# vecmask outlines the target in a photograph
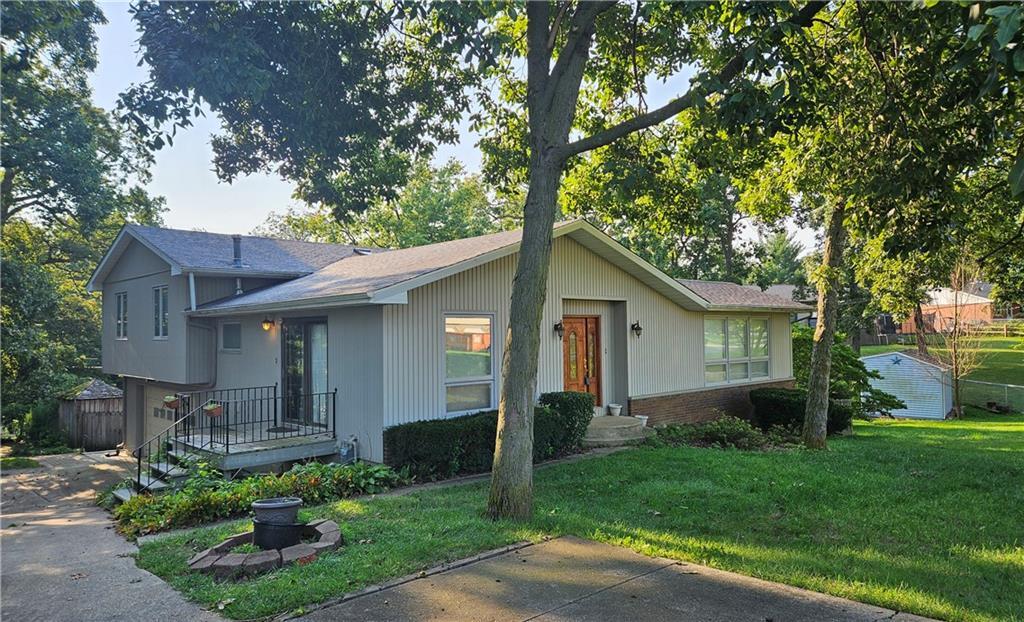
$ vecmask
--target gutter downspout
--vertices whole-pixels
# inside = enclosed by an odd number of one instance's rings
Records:
[[[195,276],[194,272],[189,272],[188,277],[189,286],[190,302],[190,308],[192,312],[196,311],[197,304],[196,295],[195,280]]]

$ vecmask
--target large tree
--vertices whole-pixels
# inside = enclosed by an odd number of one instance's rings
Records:
[[[395,199],[390,201],[377,200],[366,210],[339,222],[327,208],[320,206],[273,214],[253,233],[289,239],[350,244],[382,248],[403,248],[481,235],[515,227],[519,222],[508,199],[492,197],[479,175],[468,175],[461,164],[454,160],[435,168],[424,160],[413,165],[407,183],[398,191]]]
[[[93,2],[4,2],[2,24],[2,115],[0,204],[3,233],[0,246],[3,293],[1,312],[3,423],[19,418],[37,402],[95,372],[100,353],[101,326],[98,296],[84,291],[89,276],[124,222],[158,223],[164,203],[130,182],[146,181],[148,157],[107,112],[94,105],[86,76],[96,67],[95,26],[106,20]]]
[[[809,23],[825,5],[648,3],[633,6],[611,2],[532,2],[522,4],[404,5],[385,8],[364,4],[140,4],[136,11],[144,60],[151,66],[150,81],[129,93],[124,100],[129,115],[148,131],[168,119],[183,125],[191,109],[204,100],[221,118],[226,133],[214,143],[218,173],[228,179],[241,172],[272,167],[297,181],[303,198],[335,202],[340,216],[366,205],[368,193],[382,194],[400,177],[393,155],[410,151],[428,152],[434,140],[453,139],[453,121],[468,108],[467,89],[482,84],[476,92],[486,117],[481,127],[501,127],[487,140],[517,139],[527,150],[516,155],[525,193],[521,250],[512,288],[510,319],[503,362],[496,448],[488,513],[495,517],[526,517],[532,513],[532,417],[541,317],[562,173],[573,158],[670,119],[688,109],[711,106],[727,117],[755,114],[762,102],[754,95],[775,81],[780,44]],[[700,68],[689,89],[658,108],[622,115],[622,102],[644,90],[642,75],[674,75],[686,64]],[[320,190],[342,170],[347,174],[327,192]],[[525,66],[525,79],[514,71]],[[784,99],[784,89],[770,92]]]

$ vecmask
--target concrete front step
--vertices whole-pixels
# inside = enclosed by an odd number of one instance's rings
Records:
[[[596,416],[589,425],[583,441],[584,447],[608,447],[635,444],[641,442],[655,431],[645,427],[641,421],[633,417],[623,416]]]
[[[188,471],[183,467],[167,462],[157,462],[151,464],[149,468],[152,474],[161,479],[170,481],[182,479],[188,476]]]
[[[162,479],[145,474],[142,474],[135,483],[136,483],[138,489],[153,492],[158,492],[169,488],[169,484]]]
[[[112,494],[117,504],[123,503],[140,494],[133,489],[128,487],[121,487],[112,491]]]

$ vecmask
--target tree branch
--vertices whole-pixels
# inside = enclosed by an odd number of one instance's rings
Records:
[[[570,67],[579,62],[583,54],[590,46],[592,39],[592,27],[597,17],[602,13],[616,4],[615,0],[600,2],[583,2],[578,6],[571,19],[566,44],[560,51],[554,67],[551,71],[547,87],[544,94],[543,101],[546,109],[550,109],[554,96],[558,92],[562,79],[569,71]]]
[[[647,113],[635,117],[587,137],[568,144],[558,150],[558,157],[567,158],[606,145],[624,136],[660,123],[693,106],[693,89],[683,95],[661,107]],[[735,55],[715,77],[718,83],[725,84],[730,82],[741,73],[747,64],[746,55],[751,49],[757,49],[759,44],[754,43]],[[817,0],[807,3],[788,23],[802,27],[808,27],[816,15],[828,4],[824,1]]]

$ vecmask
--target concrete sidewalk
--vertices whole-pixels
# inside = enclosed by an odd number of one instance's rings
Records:
[[[305,621],[392,621],[401,620],[546,621],[633,620],[705,622],[719,621],[782,622],[871,622],[884,620],[925,622],[924,618],[700,566],[643,556],[626,549],[571,537],[563,537],[489,558],[319,609],[301,618]]]
[[[114,531],[109,515],[93,503],[97,492],[129,475],[135,464],[124,457],[108,458],[102,452],[38,457],[44,468],[4,472],[2,480],[2,583],[0,616],[6,620],[59,622],[63,621],[152,620],[220,620],[217,616],[189,602],[159,578],[136,567],[133,556],[137,549]]]

